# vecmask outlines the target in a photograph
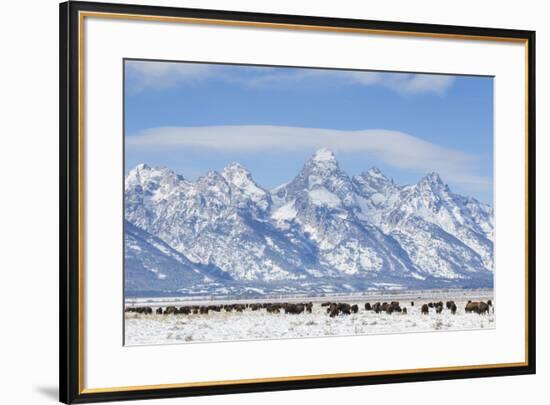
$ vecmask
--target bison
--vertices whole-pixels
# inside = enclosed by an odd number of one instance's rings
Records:
[[[303,313],[305,308],[304,304],[286,304],[284,308],[285,312],[285,314],[299,314]]]
[[[391,307],[393,312],[401,312],[402,310],[400,306],[399,302],[395,301],[393,301],[390,303],[390,307]]]
[[[421,313],[424,314],[428,314],[429,312],[429,305],[427,304],[423,304],[421,308]]]
[[[249,307],[252,311],[256,311],[260,309],[261,309],[262,305],[260,304],[250,304]]]
[[[280,305],[276,304],[267,304],[265,307],[266,311],[269,313],[280,313]]]
[[[457,308],[456,304],[453,302],[451,305],[450,309],[452,314],[454,314],[452,315],[456,314]]]
[[[153,311],[151,307],[137,307],[136,309],[135,307],[135,312],[140,313],[138,314],[143,314],[148,315],[153,313]]]
[[[465,308],[465,312],[469,313],[474,312],[478,314],[490,313],[489,312],[489,305],[486,303],[481,301],[477,302],[471,302],[471,301],[466,304]]]
[[[335,303],[331,303],[329,307],[327,308],[327,312],[331,318],[337,316],[339,313],[338,305]]]
[[[178,313],[178,309],[174,306],[169,306],[164,310],[164,314],[167,315],[173,315]]]
[[[342,313],[347,315],[351,314],[351,305],[346,303],[338,303],[337,306],[338,310]]]

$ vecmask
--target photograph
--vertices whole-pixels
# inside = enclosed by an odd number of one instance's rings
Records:
[[[308,66],[274,66],[125,58],[123,64],[124,200],[124,275],[124,345],[128,346],[429,332],[467,331],[498,328],[496,321],[494,242],[494,76],[340,69]]]

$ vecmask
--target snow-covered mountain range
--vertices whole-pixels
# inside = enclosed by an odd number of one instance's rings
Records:
[[[128,173],[125,182],[125,287],[127,292],[179,292],[186,295],[202,294],[221,295],[352,292],[381,289],[416,288],[454,288],[493,287],[493,208],[474,199],[453,193],[437,173],[430,173],[413,185],[399,186],[375,167],[352,178],[341,169],[333,153],[327,149],[320,149],[311,157],[293,180],[272,190],[265,190],[255,182],[250,172],[238,163],[232,163],[219,172],[211,171],[194,181],[190,181],[168,169],[140,164]]]

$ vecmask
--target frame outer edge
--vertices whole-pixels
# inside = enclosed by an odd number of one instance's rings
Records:
[[[68,273],[67,250],[68,235],[67,230],[67,169],[68,99],[67,95],[68,63],[68,3],[59,3],[59,171],[59,231],[60,235],[59,248],[59,401],[65,403],[69,402],[69,383],[68,362],[69,354],[67,349],[68,345],[68,334],[70,330],[67,313],[70,308],[67,301],[68,291],[67,277]]]
[[[59,77],[60,173],[59,177],[60,217],[60,288],[59,293],[60,303],[59,326],[60,339],[59,370],[59,400],[64,403],[85,403],[105,401],[229,394],[236,393],[292,390],[297,389],[379,384],[433,380],[531,374],[535,373],[536,314],[535,287],[535,204],[535,115],[535,31],[452,26],[445,25],[354,20],[337,18],[268,14],[233,11],[208,10],[71,1],[59,4],[59,58],[60,66]],[[290,24],[322,25],[355,27],[366,25],[399,31],[409,31],[487,36],[495,35],[505,38],[520,38],[528,41],[527,58],[528,62],[527,83],[528,92],[527,143],[527,198],[528,216],[527,220],[528,294],[527,363],[518,367],[419,373],[326,379],[311,381],[304,380],[205,387],[138,390],[122,392],[88,393],[82,390],[84,386],[80,372],[84,358],[80,358],[79,321],[79,308],[81,301],[79,286],[79,238],[74,235],[80,235],[79,216],[81,177],[79,169],[79,11],[121,12],[133,14],[148,13],[166,15],[182,13],[199,18],[211,17],[241,21],[271,21],[277,23],[286,21]]]
[[[528,220],[527,224],[528,230],[528,245],[527,249],[528,261],[528,315],[528,366],[532,374],[536,374],[536,31],[529,32],[528,47],[528,116],[528,127],[526,136],[528,136],[528,203]]]
[[[79,150],[78,127],[79,123],[78,100],[79,91],[78,80],[78,19],[79,5],[71,1],[59,4],[60,18],[60,47],[59,51],[60,65],[60,154],[59,158],[60,170],[60,311],[60,376],[59,398],[61,402],[69,404],[79,400],[80,396],[79,370],[81,366],[79,355],[79,257],[79,201]]]

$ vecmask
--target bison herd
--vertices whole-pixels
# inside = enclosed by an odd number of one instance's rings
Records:
[[[444,303],[441,301],[437,302],[431,302],[423,304],[421,308],[421,313],[424,314],[429,314],[430,310],[430,309],[434,309],[436,313],[438,313],[439,314],[443,312],[444,307]],[[446,309],[451,311],[452,314],[456,314],[457,308],[457,304],[453,301],[447,301],[445,304]]]
[[[124,312],[131,313],[145,314],[147,315],[155,313],[161,315],[174,315],[181,314],[185,315],[194,314],[207,314],[210,312],[242,312],[248,309],[252,311],[257,311],[261,309],[265,309],[269,313],[299,314],[304,312],[311,313],[313,305],[312,301],[305,303],[263,303],[241,304],[211,305],[190,305],[177,308],[176,306],[168,306],[165,308],[159,307],[154,311],[150,306],[142,307],[127,307]]]
[[[352,313],[357,313],[359,309],[357,304],[340,303],[332,302],[325,302],[320,305],[323,307],[327,307],[326,312],[330,317],[334,317],[340,314],[348,315]]]
[[[189,305],[178,307],[175,306],[159,307],[154,310],[149,306],[127,307],[124,312],[148,315],[154,314],[161,315],[172,315],[207,314],[210,312],[242,312],[246,310],[255,311],[265,309],[266,312],[278,314],[279,313],[291,314],[312,313],[313,302],[293,303],[285,303],[240,303],[220,305]],[[326,313],[332,318],[341,315],[348,315],[359,312],[359,306],[356,304],[329,301],[321,303],[321,307],[326,308]],[[364,308],[365,311],[371,311],[377,314],[382,313],[390,314],[395,313],[407,314],[407,307],[402,307],[398,301],[387,302],[365,303]],[[438,314],[442,313],[445,308],[453,314],[457,313],[457,304],[453,301],[430,302],[422,304],[420,313],[426,315],[433,311]],[[487,314],[492,310],[494,311],[492,301],[488,300],[487,302],[479,301],[474,302],[468,301],[464,309],[466,313]],[[414,308],[414,302],[410,302],[410,306]]]

